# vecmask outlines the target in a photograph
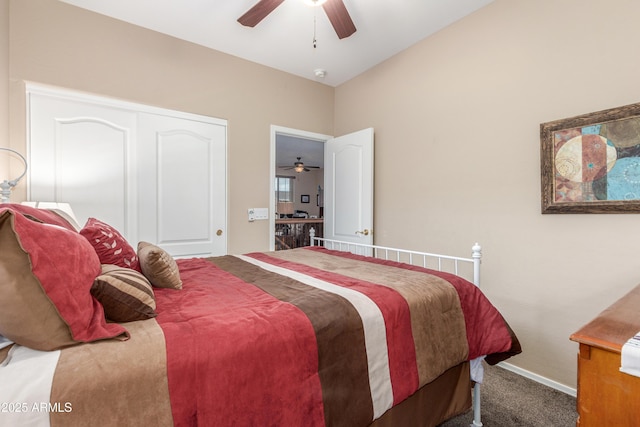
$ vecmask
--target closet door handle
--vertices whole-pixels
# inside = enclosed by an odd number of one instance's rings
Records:
[[[218,236],[221,236],[223,233],[224,232],[220,229],[219,228],[216,232],[217,237]]]
[[[362,230],[364,231],[356,231],[355,234],[362,234],[366,236],[369,235],[370,231],[367,229]]]

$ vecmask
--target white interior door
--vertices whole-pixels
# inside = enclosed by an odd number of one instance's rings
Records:
[[[109,223],[129,239],[135,240],[137,236],[137,199],[135,164],[135,147],[137,131],[136,116],[134,112],[44,94],[30,93],[29,98],[29,200],[43,202],[64,202],[70,204],[81,227],[89,217],[95,217]]]
[[[373,203],[374,133],[372,127],[353,133],[328,140],[325,147],[325,153],[324,234],[325,238],[357,243],[373,244]]]
[[[139,122],[138,162],[139,202],[140,221],[139,228],[139,239],[153,242],[175,256],[216,255],[226,254],[226,126],[185,118],[170,117],[153,114],[141,114]]]

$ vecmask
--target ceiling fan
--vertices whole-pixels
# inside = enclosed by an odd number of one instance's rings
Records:
[[[301,157],[297,157],[297,161],[296,162],[295,161],[293,166],[281,166],[281,168],[289,170],[294,168],[295,172],[296,172],[300,173],[304,171],[307,172],[311,170],[309,169],[319,169],[319,167],[317,166],[307,166],[301,161]]]
[[[353,34],[356,30],[355,26],[342,0],[304,0],[313,5],[319,5],[321,4],[337,34],[340,39],[346,38]],[[237,20],[240,24],[250,27],[254,27],[281,4],[285,0],[259,0],[256,4]]]

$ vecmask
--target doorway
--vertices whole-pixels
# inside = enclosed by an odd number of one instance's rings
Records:
[[[331,136],[276,126],[271,126],[271,166],[270,211],[275,213],[270,216],[270,250],[289,249],[295,247],[308,245],[308,232],[311,227],[321,234],[323,221],[324,163],[324,146]]]

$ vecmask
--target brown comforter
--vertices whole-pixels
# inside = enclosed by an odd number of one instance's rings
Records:
[[[316,248],[179,261],[183,290],[156,289],[158,318],[125,324],[131,335],[129,342],[105,341],[63,349],[53,381],[51,402],[72,403],[72,411],[50,413],[52,425],[307,426],[365,426],[452,367],[479,355],[488,355],[491,364],[520,352],[519,343],[502,317],[475,286],[453,275]]]

